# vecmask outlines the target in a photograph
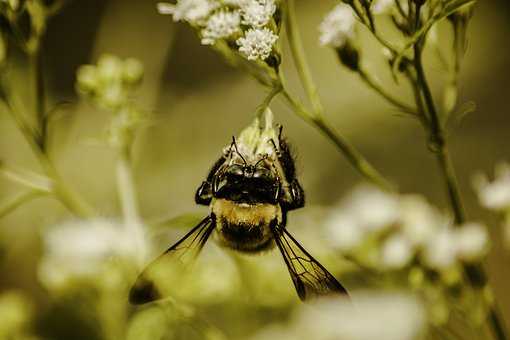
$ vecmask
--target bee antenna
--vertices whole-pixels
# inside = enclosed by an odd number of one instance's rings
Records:
[[[266,155],[263,156],[260,160],[256,162],[255,166],[256,168],[258,164],[263,161],[267,159],[268,157],[267,153]]]
[[[282,139],[283,125],[279,125],[279,129],[278,138],[280,140]]]
[[[235,137],[234,135],[233,137],[233,141],[232,143],[234,147],[236,152],[240,157],[243,161],[245,166],[247,166],[247,162],[246,160],[240,152],[239,152]]]

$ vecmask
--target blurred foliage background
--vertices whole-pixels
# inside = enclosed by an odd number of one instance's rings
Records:
[[[120,215],[116,191],[114,152],[97,141],[102,139],[109,116],[78,99],[75,93],[75,70],[82,64],[93,62],[103,53],[140,59],[145,66],[145,78],[137,96],[141,106],[152,113],[151,122],[137,138],[134,153],[136,183],[143,217],[152,220],[188,213],[207,214],[207,209],[195,206],[193,199],[194,192],[225,145],[248,124],[265,93],[250,77],[230,67],[214,52],[202,46],[190,28],[158,14],[155,8],[156,1],[116,0],[70,1],[61,13],[51,20],[43,44],[44,67],[51,105],[65,102],[62,114],[54,129],[51,142],[54,158],[64,178],[106,217]],[[364,86],[356,75],[340,67],[331,50],[318,48],[317,25],[335,1],[298,1],[298,13],[305,46],[329,119],[345,135],[385,174],[397,183],[403,192],[421,192],[439,207],[448,207],[435,163],[424,142],[423,131],[415,121],[401,117],[379,97]],[[461,101],[474,101],[477,108],[462,121],[451,136],[452,153],[459,176],[469,218],[493,221],[479,206],[471,181],[476,171],[491,172],[497,162],[509,159],[510,117],[508,108],[510,56],[510,4],[505,0],[479,1],[470,29],[469,45],[461,78]],[[41,236],[46,229],[72,217],[59,203],[47,198],[40,198],[21,207],[0,221],[0,291],[18,290],[23,292],[43,334],[53,339],[95,339],[94,316],[81,318],[90,324],[77,323],[72,300],[56,307],[38,280],[37,270],[42,253]],[[320,249],[320,237],[314,246],[306,237],[317,229],[309,215],[317,207],[332,205],[361,179],[326,139],[299,119],[276,99],[273,107],[277,121],[282,123],[297,156],[299,172],[310,208],[291,213],[289,228],[298,225],[295,235],[313,252],[328,253],[327,249]],[[22,137],[7,114],[0,113],[0,159],[37,170],[38,165]],[[491,280],[506,320],[510,320],[510,297],[508,293],[510,254],[504,251],[497,237],[487,263]],[[250,310],[246,304],[242,317],[259,321],[234,326],[247,329],[231,330],[231,334],[240,334],[285,314],[285,310],[262,308]],[[29,71],[27,61],[20,54],[15,63],[16,100],[32,97],[26,81]],[[19,188],[0,177],[0,202],[12,196]],[[235,320],[236,305],[223,306],[219,304],[204,312],[215,323],[215,308],[221,308]],[[443,73],[438,63],[426,65],[433,76],[432,83],[441,81]],[[300,90],[295,73],[288,72],[290,85],[298,94]],[[368,36],[363,39],[369,49],[364,53],[380,53]],[[390,86],[394,86],[389,74],[385,71],[378,76]],[[376,72],[384,61],[369,66]],[[290,279],[282,282],[290,287]]]

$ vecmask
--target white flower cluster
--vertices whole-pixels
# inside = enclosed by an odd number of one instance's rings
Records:
[[[137,261],[138,251],[146,252],[139,247],[147,247],[144,238],[140,239],[139,235],[134,235],[122,224],[108,219],[96,219],[92,220],[75,221],[62,224],[48,231],[44,236],[44,243],[45,253],[39,268],[39,278],[46,287],[58,289],[64,286],[73,280],[93,278],[102,273],[107,267],[109,260],[113,259],[117,261],[122,260],[133,264]]]
[[[420,196],[402,196],[384,192],[369,186],[361,186],[355,190],[340,208],[332,212],[325,228],[332,246],[338,249],[345,255],[373,268],[393,270],[402,269],[416,262],[433,270],[441,271],[453,268],[463,263],[478,261],[485,255],[489,245],[489,239],[486,228],[482,225],[473,223],[454,227],[449,219],[431,206]]]
[[[426,319],[425,309],[418,299],[411,295],[400,293],[388,293],[356,292],[350,300],[343,298],[322,298],[310,304],[301,304],[292,315],[288,323],[284,325],[272,325],[261,330],[251,340],[288,339],[302,340],[307,339],[321,340],[340,339],[363,340],[367,339],[390,340],[405,340],[418,338],[424,328]]]
[[[319,40],[321,46],[329,46],[335,48],[341,48],[347,44],[349,40],[354,38],[355,34],[356,22],[355,14],[350,6],[342,3],[338,5],[330,12],[326,16],[319,26],[320,35]]]
[[[185,21],[200,31],[202,45],[213,45],[220,40],[235,41],[241,53],[249,60],[264,60],[269,57],[278,38],[274,28],[273,17],[277,9],[277,0],[178,0],[176,4],[158,3],[158,9],[159,13],[173,16],[174,21]]]

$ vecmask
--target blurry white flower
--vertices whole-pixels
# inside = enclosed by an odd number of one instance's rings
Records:
[[[249,0],[241,2],[242,22],[244,24],[256,28],[260,28],[268,24],[276,10],[276,5],[275,0]]]
[[[44,236],[44,244],[45,252],[44,257],[39,267],[39,278],[46,286],[58,288],[66,283],[69,279],[78,278],[89,278],[102,272],[108,260],[115,258],[127,261],[134,264],[138,259],[141,241],[139,235],[128,232],[124,225],[105,219],[97,219],[93,220],[68,222],[49,230]]]
[[[449,268],[455,264],[457,252],[456,247],[457,245],[455,232],[450,228],[445,227],[435,233],[426,245],[423,255],[425,263],[432,268],[440,270]]]
[[[172,15],[174,21],[188,21],[190,24],[199,25],[203,24],[212,11],[219,6],[218,2],[211,0],[178,0],[175,5],[168,3],[158,3],[157,5],[158,13],[166,15]]]
[[[467,261],[472,261],[477,260],[484,256],[488,248],[489,242],[489,238],[486,226],[476,223],[470,223],[462,226],[456,230],[457,246],[458,258]]]
[[[238,39],[237,42],[240,52],[245,55],[248,60],[263,60],[267,59],[270,55],[272,51],[274,45],[278,39],[278,36],[269,29],[267,28],[260,29],[250,29],[246,32],[244,37]]]
[[[398,196],[385,192],[373,186],[367,185],[363,185],[356,188],[352,193],[348,199],[343,210],[355,217],[360,227],[373,231],[384,229],[390,226],[398,220],[399,214],[399,205]]]
[[[358,246],[363,240],[365,230],[361,228],[355,219],[351,215],[338,211],[334,211],[326,222],[325,231],[328,241],[332,247],[344,252],[348,252]]]
[[[292,339],[303,339],[326,340],[336,339],[349,340],[409,340],[414,339],[421,333],[425,319],[424,309],[417,299],[411,296],[402,294],[379,294],[366,292],[353,295],[352,302],[341,298],[320,299],[311,305],[301,305],[291,322],[289,335],[293,335]]]
[[[382,14],[386,13],[391,10],[391,9],[395,4],[395,0],[377,0],[372,3],[372,7],[371,8],[374,14],[379,15],[377,14]]]
[[[416,195],[406,195],[401,198],[400,207],[400,224],[405,235],[414,245],[422,245],[428,242],[436,233],[439,229],[450,224],[450,220],[429,204],[423,197]]]
[[[205,45],[212,45],[219,39],[227,38],[240,31],[240,15],[238,11],[232,12],[228,12],[222,10],[210,16],[207,22],[206,26],[202,31],[202,38],[201,42]]]
[[[477,189],[480,202],[486,208],[494,210],[501,210],[510,209],[510,164],[501,164],[496,168],[495,179],[491,184],[488,180],[487,177],[481,174],[475,177],[475,188]]]
[[[208,303],[219,303],[230,297],[240,283],[240,278],[235,264],[232,258],[225,251],[212,242],[205,247],[199,257],[191,263],[185,259],[184,263],[171,258],[167,258],[156,266],[152,266],[148,275],[155,283],[162,296],[166,296],[189,302]]]
[[[399,269],[405,267],[411,261],[414,254],[414,250],[411,243],[404,235],[400,234],[395,234],[383,242],[381,253],[381,262],[386,268],[395,269]]]
[[[334,48],[342,48],[348,41],[348,40],[353,38],[355,34],[355,29],[356,19],[352,10],[351,7],[345,4],[339,4],[327,15],[319,26],[320,38],[319,38],[321,46],[330,46]]]

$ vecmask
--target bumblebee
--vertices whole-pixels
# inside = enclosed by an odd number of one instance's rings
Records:
[[[282,136],[282,128],[276,129],[272,127],[272,117],[266,117],[266,128],[261,128],[257,119],[254,125],[243,131],[238,140],[234,138],[229,146],[224,149],[222,155],[213,166],[208,175],[196,192],[195,198],[196,204],[210,206],[210,214],[206,217],[180,240],[154,261],[140,274],[130,292],[130,302],[134,304],[143,304],[162,298],[153,279],[149,275],[151,269],[163,263],[196,257],[211,235],[215,235],[217,241],[221,246],[245,253],[256,253],[276,248],[281,252],[300,300],[305,300],[314,296],[332,293],[346,294],[344,287],[316,260],[295,239],[286,228],[287,212],[304,207],[305,201],[304,192],[296,176],[295,164],[287,143]]]

